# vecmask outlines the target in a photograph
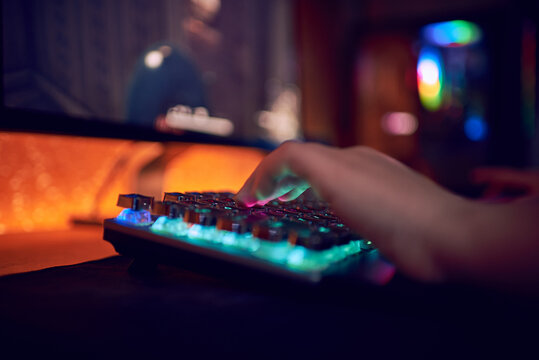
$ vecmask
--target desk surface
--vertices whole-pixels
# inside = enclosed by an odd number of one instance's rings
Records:
[[[22,355],[96,357],[105,354],[119,358],[195,354],[199,357],[212,354],[233,354],[253,358],[279,357],[328,358],[363,355],[380,357],[451,358],[485,357],[505,355],[515,358],[525,356],[537,358],[539,351],[536,346],[539,318],[536,304],[456,287],[445,288],[439,291],[427,286],[406,294],[407,284],[398,293],[354,288],[331,291],[323,288],[311,290],[267,287],[263,284],[235,282],[225,278],[203,276],[177,267],[161,266],[155,274],[134,276],[127,271],[131,260],[118,255],[105,259],[0,277],[0,346],[4,352]],[[80,240],[81,247],[70,254],[80,256],[102,256],[112,249],[103,248],[86,253],[82,244],[90,244],[99,232],[87,229],[88,242],[62,235],[59,241],[65,245]],[[45,257],[38,262],[43,266],[47,263]],[[75,256],[60,260],[77,260]]]
[[[3,275],[38,270],[56,266],[70,265],[92,260],[96,260],[115,255],[115,251],[109,243],[102,240],[103,230],[101,226],[88,226],[76,226],[71,230],[47,232],[11,234],[0,235],[0,276]]]

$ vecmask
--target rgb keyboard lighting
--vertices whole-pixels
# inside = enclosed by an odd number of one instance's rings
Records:
[[[230,193],[166,193],[163,202],[154,202],[147,197],[141,197],[145,204],[151,204],[154,216],[147,210],[124,209],[116,220],[139,226],[144,225],[148,231],[172,239],[211,249],[264,261],[298,271],[321,271],[333,264],[363,251],[374,250],[372,243],[355,234],[323,204],[319,202],[297,200],[292,202],[272,201],[263,206],[259,205],[250,208],[235,202]],[[122,195],[127,200],[122,201],[123,206],[133,206],[141,203],[136,194]]]

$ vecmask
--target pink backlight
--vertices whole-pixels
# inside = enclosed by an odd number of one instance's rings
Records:
[[[392,135],[411,135],[417,131],[418,125],[418,121],[416,116],[410,113],[404,112],[390,112],[392,113],[387,113],[383,116],[381,121],[381,125],[384,131]]]

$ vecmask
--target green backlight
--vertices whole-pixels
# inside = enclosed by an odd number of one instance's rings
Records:
[[[256,257],[291,270],[302,271],[322,271],[332,264],[361,251],[361,240],[354,240],[347,244],[333,247],[322,251],[309,250],[301,246],[294,246],[286,241],[276,242],[265,241],[254,237],[250,233],[240,234],[222,230],[218,230],[215,226],[204,226],[196,224],[188,224],[180,218],[172,219],[163,216],[158,218],[150,228],[151,231],[161,235],[167,236],[198,245],[213,248],[217,246],[224,251],[228,249],[236,254],[240,253],[248,257]],[[329,228],[319,227],[320,232],[330,232]],[[283,226],[281,222],[276,222],[274,226]]]
[[[456,20],[452,21],[442,22],[428,25],[423,28],[423,35],[426,41],[433,45],[444,47],[454,47],[470,45],[481,40],[482,36],[482,32],[478,25],[468,21],[462,20]]]

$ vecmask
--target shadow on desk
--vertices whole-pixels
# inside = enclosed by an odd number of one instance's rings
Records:
[[[133,276],[127,270],[131,260],[120,255],[102,260],[0,277],[0,339],[2,352],[24,357],[32,355],[68,357],[182,357],[191,354],[201,357],[218,354],[233,354],[237,357],[262,358],[308,358],[371,357],[460,358],[508,355],[512,358],[537,356],[536,342],[539,319],[535,305],[525,300],[513,299],[464,288],[439,288],[415,286],[404,279],[395,279],[395,283],[384,289],[343,287],[338,288],[314,287],[267,286],[263,283],[235,281],[226,278],[205,276],[174,267],[162,266],[153,275]]]

